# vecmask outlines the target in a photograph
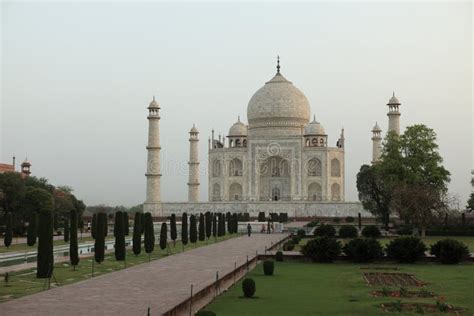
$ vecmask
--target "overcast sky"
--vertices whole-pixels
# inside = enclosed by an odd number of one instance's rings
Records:
[[[371,160],[371,129],[377,120],[385,133],[387,128],[387,102],[394,90],[401,103],[401,127],[421,123],[435,129],[445,166],[452,174],[450,192],[459,195],[463,206],[470,191],[470,171],[473,165],[472,54],[472,6],[471,2],[441,3],[377,3],[229,4],[104,3],[84,2],[62,4],[51,3],[1,2],[1,162],[10,162],[14,153],[21,162],[27,155],[32,164],[33,175],[48,178],[52,184],[73,186],[77,196],[89,204],[133,205],[144,202],[147,134],[147,107],[154,94],[161,106],[162,178],[162,200],[167,201],[185,201],[187,197],[188,132],[194,122],[200,131],[199,152],[203,169],[207,167],[207,139],[212,128],[224,135],[239,116],[246,122],[246,108],[252,94],[274,75],[276,54],[281,56],[282,73],[307,95],[312,110],[329,135],[329,143],[334,146],[343,125],[346,137],[346,201],[357,201],[355,177],[361,165]],[[207,177],[204,169],[201,176],[201,200],[207,200]]]

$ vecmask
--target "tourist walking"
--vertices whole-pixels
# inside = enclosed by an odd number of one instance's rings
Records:
[[[250,223],[248,223],[247,228],[248,237],[252,236],[251,235],[252,228],[251,227]]]

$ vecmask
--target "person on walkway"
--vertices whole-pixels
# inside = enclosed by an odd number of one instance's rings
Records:
[[[265,233],[265,224],[262,224],[261,229],[261,233]]]
[[[270,221],[268,221],[267,226],[267,234],[270,234],[270,228],[271,230]]]
[[[251,223],[248,223],[247,228],[248,237],[252,236],[251,235],[252,228],[250,224]]]

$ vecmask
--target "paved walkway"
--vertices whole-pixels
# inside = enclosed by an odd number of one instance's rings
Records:
[[[119,271],[100,276],[73,284],[56,288],[0,304],[0,315],[132,315],[146,315],[148,306],[151,306],[151,315],[159,315],[189,297],[191,283],[196,292],[213,282],[217,270],[220,276],[232,271],[236,261],[238,265],[245,263],[248,255],[250,259],[254,257],[257,251],[262,254],[265,249],[285,236],[281,234],[254,234],[250,237],[244,236],[230,239],[225,241],[191,250],[148,263],[139,265]]]

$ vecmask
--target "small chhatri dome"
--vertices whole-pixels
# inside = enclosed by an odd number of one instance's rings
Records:
[[[153,99],[150,103],[148,108],[160,108],[159,104],[158,103],[155,99],[155,96],[153,96]]]
[[[397,97],[396,98],[394,91],[392,96],[387,104],[388,105],[401,105],[401,104]]]
[[[22,166],[31,166],[31,164],[27,158],[25,158],[25,159],[21,165]]]
[[[247,136],[247,131],[248,133],[247,126],[240,121],[240,117],[238,117],[238,121],[231,126],[233,127],[230,128],[228,136],[231,137],[237,136],[238,137],[243,136]]]
[[[198,129],[194,126],[196,125],[194,123],[193,126],[190,131],[190,133],[199,133]]]
[[[381,131],[381,128],[379,126],[377,122],[376,123],[374,127],[373,127],[372,131],[377,132],[377,131]]]
[[[324,128],[320,123],[316,121],[315,117],[314,115],[313,121],[306,125],[304,132],[304,134],[305,136],[310,135],[326,135]]]

